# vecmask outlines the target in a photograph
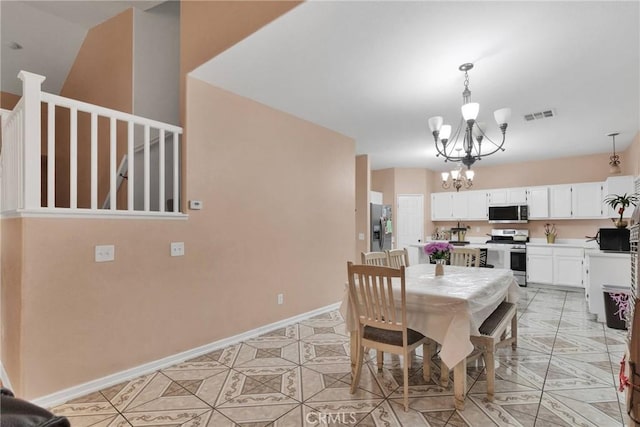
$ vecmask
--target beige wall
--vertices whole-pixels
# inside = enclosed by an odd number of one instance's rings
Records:
[[[9,274],[6,303],[20,301],[15,292],[22,292],[22,334],[16,333],[11,342],[22,350],[5,352],[12,381],[22,397],[35,398],[243,332],[273,322],[337,302],[342,296],[346,262],[355,254],[355,143],[349,138],[195,80],[189,80],[188,125],[191,130],[189,154],[191,193],[204,203],[203,211],[192,211],[188,221],[153,220],[23,219],[17,229],[24,234],[24,265],[21,286],[17,274],[3,267],[4,280]],[[115,244],[115,262],[99,263],[93,262],[94,245]],[[169,246],[171,241],[185,241],[185,257],[169,257]],[[276,294],[284,293],[285,305],[276,305]],[[15,324],[13,312],[3,311],[5,318]],[[3,220],[3,235],[11,224],[10,220]],[[17,235],[3,242],[16,242]]]
[[[10,219],[2,219],[0,230],[2,236],[1,243],[2,263],[0,274],[1,291],[0,296],[0,324],[2,340],[0,359],[11,380],[11,385],[19,390],[22,384],[23,374],[22,366],[23,344],[22,340],[23,324],[22,318],[23,308],[22,304],[23,298],[21,284],[24,264],[22,256],[24,252],[23,240],[22,219],[12,218]]]
[[[608,177],[609,153],[529,162],[517,163],[487,167],[473,167],[476,172],[473,189],[481,189],[573,183],[603,181]],[[430,237],[436,227],[448,229],[458,224],[454,222],[431,222],[430,217],[430,192],[451,191],[442,188],[440,172],[423,169],[406,169],[399,168],[372,171],[372,189],[384,193],[385,203],[392,203],[398,193],[425,193],[425,238]],[[601,220],[555,220],[559,239],[581,239],[595,234],[599,228],[612,226],[609,219]],[[622,162],[622,173],[637,176],[640,170],[640,133],[630,147],[621,154]],[[464,224],[471,226],[468,237],[486,237],[495,226],[483,221],[468,221]],[[532,238],[544,238],[544,226],[548,221],[535,220],[526,224]]]
[[[370,247],[370,234],[369,230],[370,218],[370,208],[369,210],[371,181],[370,166],[368,155],[360,155],[356,157],[356,173],[355,180],[356,184],[355,197],[356,209],[355,213],[356,217],[355,224],[356,238],[356,244],[355,261],[359,262],[361,252],[368,252]],[[360,240],[358,235],[361,233],[364,234],[364,240]]]

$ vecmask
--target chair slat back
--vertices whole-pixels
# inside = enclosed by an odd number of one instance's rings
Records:
[[[406,322],[405,277],[404,265],[397,269],[383,266],[355,265],[349,261],[348,266],[349,292],[351,306],[358,318],[361,326],[372,326],[383,329],[398,331],[403,330]],[[393,281],[394,277],[400,285],[401,302],[398,306],[393,293]]]
[[[402,266],[409,267],[409,259],[407,247],[402,249],[395,249],[386,251],[387,257],[387,266],[394,268],[399,268]]]
[[[387,261],[387,254],[384,252],[361,252],[361,258],[362,264],[368,265],[381,266],[388,266]]]
[[[480,263],[480,248],[455,248],[450,254],[450,264],[452,265],[468,267],[479,267]]]

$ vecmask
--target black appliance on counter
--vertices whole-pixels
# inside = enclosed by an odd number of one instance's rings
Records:
[[[600,228],[598,234],[598,241],[600,250],[604,251],[621,252],[630,252],[630,230],[626,228]]]

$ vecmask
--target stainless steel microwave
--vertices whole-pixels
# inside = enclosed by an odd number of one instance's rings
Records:
[[[524,223],[528,222],[528,205],[493,205],[488,207],[488,215],[489,223]]]

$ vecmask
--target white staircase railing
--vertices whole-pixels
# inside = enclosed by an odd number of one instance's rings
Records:
[[[23,82],[23,96],[12,111],[2,113],[2,149],[0,158],[2,178],[0,210],[3,214],[14,212],[64,213],[146,215],[180,215],[180,127],[40,91],[45,77],[23,71],[17,75]],[[117,200],[119,174],[117,169],[118,155],[121,160],[124,154],[126,158],[127,198],[119,210]],[[88,194],[84,193],[83,205],[79,207],[79,172],[90,180]],[[89,124],[87,139],[79,139],[79,116]],[[57,159],[56,143],[68,145],[68,159]],[[158,161],[152,164],[150,155],[152,135],[157,139]],[[68,140],[56,141],[56,125],[68,128]],[[126,152],[117,154],[118,147],[125,144],[117,129],[126,126]],[[68,189],[56,184],[56,176],[70,180]],[[41,104],[46,108],[46,129],[42,129]],[[142,154],[143,163],[136,168],[135,153]],[[108,203],[99,202],[99,190],[109,198]],[[134,139],[138,132],[142,134],[142,143],[137,147]],[[56,197],[56,192],[64,193],[64,207]],[[167,159],[171,160],[171,173],[167,174],[165,163]],[[79,159],[79,147],[90,155]],[[165,208],[166,204],[173,205],[169,213]],[[46,157],[46,167],[41,162],[41,156]],[[41,168],[47,171],[45,177],[41,176]],[[46,188],[40,186],[46,177]],[[46,206],[41,200],[46,193]],[[108,139],[104,123],[108,123]],[[171,145],[170,152],[166,152],[166,145]],[[98,128],[99,118],[104,126]],[[65,165],[64,169],[55,171],[61,165]],[[58,157],[64,152],[58,149]],[[141,200],[135,200],[136,192]],[[103,143],[109,147],[98,147]],[[108,174],[104,173],[108,163]],[[100,165],[103,173],[99,175]],[[174,202],[167,203],[168,198]]]

